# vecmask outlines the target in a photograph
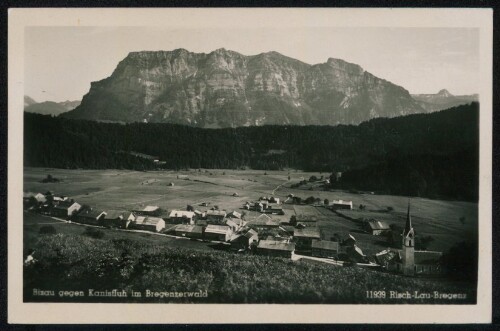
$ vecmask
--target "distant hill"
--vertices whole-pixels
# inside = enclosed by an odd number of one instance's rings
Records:
[[[24,106],[25,108],[32,105],[38,103],[35,100],[28,96],[24,96]]]
[[[139,169],[228,168],[279,169],[292,168],[310,171],[340,171],[345,173],[345,188],[367,187],[371,190],[383,190],[390,193],[401,194],[413,193],[422,196],[432,195],[464,199],[475,199],[477,195],[479,128],[478,121],[479,105],[474,103],[430,114],[418,114],[388,119],[374,119],[356,126],[272,126],[212,129],[204,129],[172,124],[146,123],[121,124],[71,120],[59,117],[55,118],[32,114],[25,114],[25,166],[68,168],[116,168]],[[158,156],[165,163],[159,166],[148,160],[133,156],[131,152]],[[408,185],[420,185],[410,190]],[[410,175],[416,180],[408,180]]]
[[[72,110],[77,107],[80,103],[80,101],[69,101],[59,102],[47,101],[38,103],[34,100],[28,96],[25,96],[24,101],[24,106],[25,104],[24,110],[25,112],[41,114],[46,115],[54,115],[56,116],[67,112]]]
[[[193,53],[181,48],[171,51],[150,51],[132,52],[118,64],[111,76],[91,84],[90,92],[84,96],[81,105],[63,116],[69,118],[99,121],[172,123],[207,128],[273,125],[318,125],[357,124],[373,118],[401,116],[425,111],[410,95],[406,89],[371,74],[358,65],[339,59],[330,58],[324,63],[311,65],[275,52],[270,52],[249,56],[221,48],[209,53]]]
[[[445,89],[441,89],[437,94],[412,94],[412,96],[423,108],[429,112],[438,111],[454,107],[461,105],[468,104],[472,102],[478,102],[479,98],[478,94],[466,95],[453,95]]]

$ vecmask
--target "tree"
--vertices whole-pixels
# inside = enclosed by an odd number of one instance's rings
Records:
[[[311,177],[310,175],[309,182],[313,182],[318,180],[316,176],[314,175],[312,175]]]
[[[328,206],[330,203],[329,199],[325,198],[324,201],[324,205]]]
[[[193,212],[194,211],[194,207],[191,205],[187,205],[186,210],[189,211]]]

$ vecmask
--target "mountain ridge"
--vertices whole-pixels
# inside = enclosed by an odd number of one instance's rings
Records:
[[[319,124],[356,124],[377,117],[393,117],[425,111],[413,98],[408,91],[402,87],[377,77],[366,71],[360,66],[340,59],[328,58],[326,62],[312,65],[286,56],[274,51],[247,56],[237,52],[221,48],[208,53],[194,53],[182,48],[169,51],[147,51],[131,52],[120,62],[109,77],[92,83],[89,92],[83,97],[81,105],[61,116],[66,118],[132,122],[159,122],[183,124],[207,128],[249,126],[271,124],[294,124],[298,125]]]

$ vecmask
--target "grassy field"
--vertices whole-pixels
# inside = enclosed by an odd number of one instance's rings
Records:
[[[42,236],[35,246],[38,262],[24,269],[24,301],[29,302],[43,301],[56,302],[172,302],[181,303],[192,302],[215,303],[339,303],[398,304],[404,303],[421,304],[475,304],[475,286],[469,283],[411,278],[352,267],[345,268],[311,262],[293,261],[289,259],[274,258],[244,254],[234,254],[221,251],[196,251],[169,247],[166,242],[160,243],[140,241],[133,239],[95,239],[79,235],[58,234]],[[453,300],[433,297],[396,299],[390,297],[390,291],[432,294],[437,290],[441,293],[464,294],[462,298]],[[182,297],[145,297],[148,290],[154,292],[191,292],[206,291],[207,296],[198,298]],[[113,290],[124,291],[129,295],[125,298],[99,297],[90,297],[89,288],[98,291]],[[33,289],[55,291],[53,296],[33,296]],[[372,298],[366,291],[384,291],[385,298]],[[82,292],[82,296],[61,296],[59,291]],[[132,297],[132,291],[142,293],[141,297]]]
[[[352,200],[355,207],[353,211],[343,213],[347,218],[336,214],[324,208],[305,205],[284,205],[285,215],[272,215],[275,220],[289,220],[292,215],[313,215],[317,218],[323,239],[329,239],[336,233],[345,236],[350,233],[356,237],[359,246],[368,254],[375,253],[389,246],[384,238],[361,233],[358,224],[348,219],[375,218],[404,227],[408,198],[399,196],[361,194],[339,191],[326,191],[319,185],[312,185],[316,188],[311,191],[307,187],[289,188],[293,184],[313,175],[317,177],[330,175],[325,173],[309,173],[297,171],[218,170],[158,171],[143,172],[123,170],[75,170],[32,168],[26,168],[24,172],[24,191],[43,192],[50,190],[57,194],[70,196],[80,203],[90,205],[95,208],[132,210],[149,204],[157,205],[166,210],[183,209],[189,204],[200,210],[205,210],[214,204],[228,211],[240,209],[246,201],[253,201],[262,196],[269,196],[273,194],[284,201],[290,193],[305,198],[312,196],[330,200],[337,199]],[[418,236],[431,235],[434,239],[427,249],[445,251],[458,242],[472,238],[477,238],[477,203],[433,200],[420,198],[412,198],[411,203],[413,223]],[[173,246],[186,244],[168,238],[144,235],[149,240],[171,240]],[[25,222],[25,231],[29,234],[39,221],[33,221],[28,218]],[[49,174],[62,181],[56,183],[44,183],[40,181]],[[247,212],[246,219],[258,216],[258,212]],[[57,228],[70,228],[79,226],[63,224]],[[366,205],[365,211],[357,210],[360,204]],[[203,202],[210,202],[209,207],[198,206]],[[387,212],[388,207],[393,211]]]

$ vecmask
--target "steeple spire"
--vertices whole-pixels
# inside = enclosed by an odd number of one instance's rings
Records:
[[[410,199],[408,199],[408,204],[407,217],[406,224],[404,232],[404,235],[407,235],[412,229],[411,217],[410,210]]]

